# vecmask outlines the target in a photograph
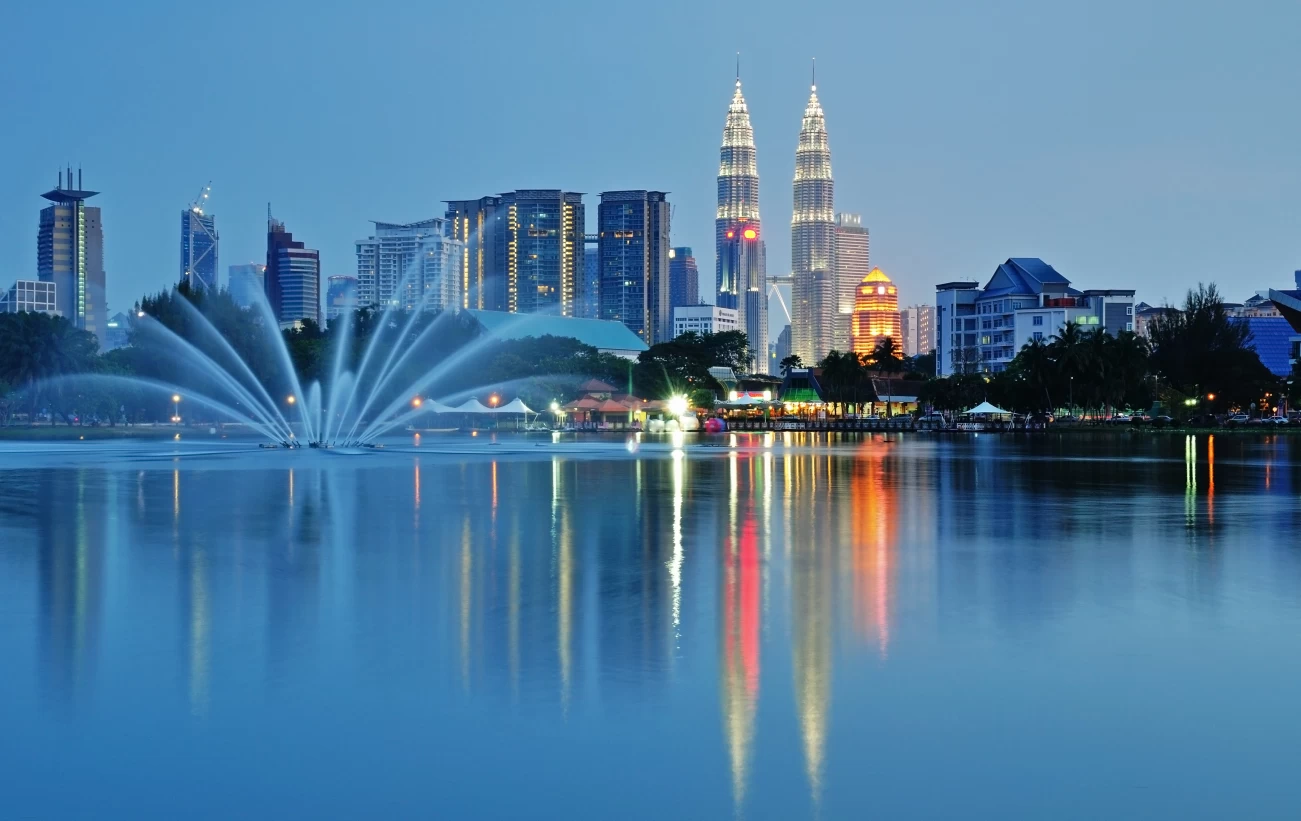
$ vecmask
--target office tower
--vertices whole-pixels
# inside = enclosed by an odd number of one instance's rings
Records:
[[[259,263],[249,263],[228,266],[228,282],[227,286],[230,297],[237,304],[246,308],[251,306],[265,294],[265,279],[266,265]]]
[[[215,224],[215,216],[204,212],[204,206],[207,196],[206,188],[201,197],[181,213],[180,281],[188,284],[193,291],[204,290],[216,291],[219,287],[218,272],[218,236]]]
[[[914,305],[901,310],[902,351],[905,356],[915,356],[928,354],[934,347],[933,327],[934,323],[934,306],[926,305]]]
[[[753,131],[738,75],[725,122],[717,182],[716,242],[716,304],[737,310],[740,327],[746,330],[754,362],[762,363],[767,353],[767,300],[766,253],[759,211],[759,181]]]
[[[835,339],[835,347],[840,350],[850,350],[851,323],[856,301],[857,287],[871,271],[869,251],[869,234],[859,214],[841,213],[836,215],[836,241],[835,248],[837,295]]]
[[[345,313],[353,311],[359,307],[358,290],[358,278],[352,276],[337,275],[328,277],[327,281],[326,304],[326,316],[327,322],[332,323]]]
[[[414,223],[398,224],[374,221],[375,231],[369,238],[355,242],[357,259],[356,294],[358,305],[382,310],[389,308],[439,310],[460,308],[464,303],[462,292],[464,243],[451,237],[451,222],[441,218],[432,218]]]
[[[855,309],[852,324],[852,351],[859,354],[870,355],[879,341],[888,337],[894,342],[897,350],[902,347],[902,336],[898,303],[897,289],[889,278],[877,267],[871,271],[861,282],[857,290]]]
[[[834,210],[834,189],[825,119],[814,85],[803,117],[796,155],[796,169],[793,186],[792,247],[792,327],[794,352],[808,365],[820,361],[834,346],[837,290],[836,275],[836,228]]]
[[[583,318],[600,319],[600,289],[599,234],[587,234],[584,241],[584,259],[579,316]]]
[[[664,192],[636,190],[603,192],[598,209],[598,244],[600,260],[601,319],[621,321],[649,345],[672,339],[672,316],[669,298],[669,255],[670,209]]]
[[[670,308],[699,305],[698,265],[690,247],[679,247],[669,249],[669,292]]]
[[[291,327],[305,320],[320,323],[320,263],[318,250],[306,249],[303,242],[295,241],[282,222],[273,219],[268,210],[267,260],[265,274],[265,293],[272,311],[281,327]]]
[[[63,171],[59,173],[58,186],[41,196],[52,203],[40,212],[38,235],[38,277],[41,281],[55,283],[59,313],[80,329],[94,333],[103,345],[107,316],[105,297],[105,274],[103,266],[103,237],[100,208],[85,205],[85,201],[98,193],[82,189],[80,170],[74,189],[72,168],[68,168],[65,189]]]
[[[461,286],[465,307],[527,313],[540,312],[573,317],[579,297],[580,261],[583,253],[585,216],[582,194],[554,189],[525,189],[475,200],[449,201],[446,217],[451,223],[451,236],[465,244]]]

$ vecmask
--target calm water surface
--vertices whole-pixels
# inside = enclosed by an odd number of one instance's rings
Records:
[[[1301,438],[1207,435],[941,439],[900,434],[848,439],[741,436],[706,447],[645,438],[635,454],[620,440],[395,440],[384,453],[263,452],[232,444],[1,445],[0,467],[0,818],[565,818],[569,819],[1026,818],[1296,818],[1301,801],[1301,552]]]

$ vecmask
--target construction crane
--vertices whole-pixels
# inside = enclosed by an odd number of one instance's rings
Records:
[[[182,239],[182,260],[183,270],[182,281],[188,284],[194,290],[217,287],[216,276],[216,261],[218,238],[213,219],[205,216],[205,207],[211,191],[210,181],[200,191],[187,210],[186,231]],[[211,266],[211,281],[200,275],[196,275],[196,268],[207,263]]]

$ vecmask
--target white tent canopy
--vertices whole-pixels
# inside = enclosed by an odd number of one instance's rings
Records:
[[[966,413],[974,415],[1010,415],[1010,412],[997,407],[986,401],[967,411]]]
[[[512,413],[530,414],[535,413],[523,403],[521,399],[517,398],[505,405],[492,410],[496,413]]]
[[[466,413],[492,413],[490,409],[474,398],[471,398],[461,405],[450,409],[451,412]]]
[[[418,409],[435,413],[443,413],[454,412],[455,409],[450,406],[435,400],[424,400]]]

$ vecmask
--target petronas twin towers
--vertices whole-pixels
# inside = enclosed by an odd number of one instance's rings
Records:
[[[811,365],[837,344],[836,236],[833,181],[825,119],[814,85],[805,109],[796,152],[791,233],[792,289],[791,322],[792,352]],[[716,278],[719,306],[737,309],[739,326],[748,333],[755,371],[765,371],[768,342],[766,252],[759,211],[759,184],[753,131],[739,76],[726,119],[720,156],[716,226]]]

